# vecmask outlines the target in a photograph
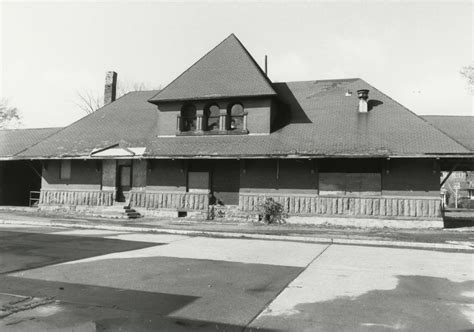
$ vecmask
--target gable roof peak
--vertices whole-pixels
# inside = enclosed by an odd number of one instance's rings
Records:
[[[232,33],[220,43],[202,57],[167,86],[149,100],[150,102],[155,103],[167,101],[233,97],[264,96],[276,95],[271,82],[256,62],[237,37]]]

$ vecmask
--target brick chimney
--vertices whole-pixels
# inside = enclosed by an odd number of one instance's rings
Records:
[[[117,73],[113,71],[108,71],[106,74],[105,84],[104,97],[104,105],[106,105],[114,101],[115,101],[116,97],[117,77]]]
[[[365,89],[362,89],[357,91],[358,96],[359,100],[359,113],[367,113],[368,111],[368,98],[369,90]]]

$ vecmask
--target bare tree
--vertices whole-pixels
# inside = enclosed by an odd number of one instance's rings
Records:
[[[94,112],[98,109],[103,106],[103,97],[102,97],[97,93],[92,92],[94,91],[87,91],[83,92],[77,92],[77,97],[78,101],[74,103],[82,110],[87,114],[89,114]]]
[[[140,83],[137,82],[133,83],[119,80],[117,84],[117,98],[118,98],[124,95],[129,92],[136,91],[140,91],[155,90],[155,88],[151,87],[147,84],[142,82]]]
[[[8,100],[3,98],[0,102],[0,129],[15,127],[21,125],[21,117],[19,111],[16,107],[9,106],[8,104]]]
[[[95,93],[92,91],[86,91],[82,92],[77,92],[77,101],[74,103],[87,114],[93,113],[98,109],[104,106],[103,94]],[[137,82],[133,83],[119,80],[117,84],[117,92],[116,99],[124,95],[129,92],[138,91],[156,90],[161,88],[161,86],[157,88],[151,87],[147,84],[142,82],[140,83]]]
[[[463,67],[460,72],[462,76],[463,76],[467,79],[468,83],[468,86],[471,92],[474,93],[474,65],[471,64],[471,65]]]

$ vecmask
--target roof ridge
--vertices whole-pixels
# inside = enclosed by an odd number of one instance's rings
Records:
[[[45,141],[53,136],[58,134],[68,128],[83,120],[84,119],[88,118],[97,112],[98,112],[104,109],[108,106],[112,104],[122,98],[136,91],[129,91],[113,101],[113,102],[106,104],[99,108],[95,111],[88,114],[80,118],[68,125],[63,127],[57,131],[48,136],[32,145],[19,152],[14,155],[15,156],[20,155],[18,154],[23,153],[32,148]]]
[[[233,36],[242,47],[252,61],[252,62],[257,69],[261,74],[262,75],[269,86],[271,90],[272,90],[276,93],[273,88],[272,86],[272,82],[269,78],[267,74],[264,72],[260,66],[253,57],[247,49],[243,44],[237,37],[234,33],[231,33],[231,34],[228,38]]]
[[[163,92],[164,93],[184,76],[190,72],[212,53],[228,40],[231,39],[235,40],[241,48],[259,74],[261,75],[267,86],[272,93],[268,93],[276,96],[276,91],[272,88],[272,83],[268,77],[263,71],[256,61],[242,43],[235,35],[236,34],[232,33],[231,34],[207,52],[178,76],[168,84],[155,95],[148,99],[148,102],[155,103],[159,101],[155,99],[160,96]],[[163,99],[160,101],[166,101],[169,99]],[[174,100],[173,98],[168,100]]]
[[[202,56],[195,62],[179,75],[162,89],[155,95],[148,99],[147,101],[150,102],[162,92],[167,89],[167,88],[181,77],[186,73],[190,71],[193,67],[203,59],[210,53],[222,44],[233,35],[233,33],[227,37],[214,47]]]
[[[376,91],[383,95],[400,106],[401,106],[402,109],[418,118],[425,123],[440,133],[448,139],[459,145],[463,148],[466,149],[469,154],[471,150],[453,138],[434,126],[421,116],[412,111],[402,104],[389,96],[373,86],[366,81],[362,79],[360,80],[362,81],[368,85]]]

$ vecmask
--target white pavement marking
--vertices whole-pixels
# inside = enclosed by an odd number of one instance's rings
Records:
[[[397,287],[399,275],[422,276],[445,278],[455,282],[472,281],[474,273],[473,255],[464,253],[452,253],[418,250],[366,247],[358,246],[342,246],[332,245],[281,293],[258,318],[268,316],[285,316],[300,313],[296,308],[297,304],[322,302],[332,300],[341,297],[356,297],[373,290],[391,290]]]
[[[246,263],[276,265],[281,266],[304,267],[316,256],[328,246],[326,245],[313,244],[279,241],[266,241],[235,239],[220,239],[196,237],[180,241],[172,242],[167,245],[151,247],[147,248],[98,256],[61,264],[73,264],[111,259],[135,258],[146,257],[168,257],[213,260]]]

